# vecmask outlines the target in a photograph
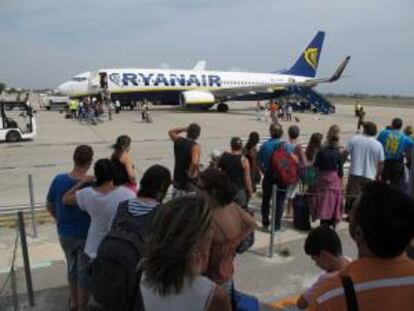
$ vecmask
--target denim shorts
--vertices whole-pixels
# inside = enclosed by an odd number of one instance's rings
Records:
[[[78,281],[80,264],[81,258],[86,240],[84,239],[60,236],[59,239],[62,248],[66,257],[68,281],[71,283],[77,283]]]

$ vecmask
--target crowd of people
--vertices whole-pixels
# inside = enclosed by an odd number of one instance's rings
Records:
[[[202,149],[199,140],[202,128],[196,123],[168,130],[168,135],[173,143],[174,159],[173,175],[165,166],[152,165],[138,181],[130,148],[131,140],[127,135],[118,136],[112,154],[95,162],[93,175],[87,175],[95,154],[90,146],[80,145],[75,149],[73,157],[74,166],[70,172],[57,175],[51,183],[47,197],[47,208],[56,220],[59,240],[66,257],[70,293],[69,310],[89,311],[90,295],[101,310],[210,310],[239,310],[233,278],[235,255],[245,251],[253,244],[256,221],[249,209],[249,203],[261,182],[262,190],[261,215],[262,230],[268,231],[270,223],[270,202],[274,189],[277,195],[273,229],[284,230],[282,219],[286,210],[287,218],[303,217],[297,206],[297,194],[301,192],[308,208],[307,220],[320,221],[320,226],[310,231],[305,243],[305,252],[326,272],[298,301],[298,308],[313,310],[347,310],[347,305],[357,303],[359,310],[392,310],[397,303],[402,311],[414,309],[414,262],[403,255],[414,235],[414,201],[408,195],[409,156],[414,144],[414,139],[401,131],[402,119],[394,118],[389,128],[378,133],[374,122],[363,122],[363,133],[355,135],[345,147],[341,142],[341,128],[333,124],[325,135],[314,132],[306,145],[299,144],[300,128],[296,125],[289,126],[285,140],[283,125],[273,121],[269,128],[270,138],[260,145],[258,132],[251,132],[246,143],[239,137],[231,137],[228,152],[213,151],[211,164],[203,171],[200,162]],[[349,218],[351,235],[358,250],[358,259],[353,261],[343,255],[341,242],[335,229],[345,212]],[[172,199],[164,202],[169,186],[173,186]],[[346,161],[350,161],[349,176],[345,176],[343,167]],[[345,188],[345,177],[349,180]]]
[[[96,97],[86,97],[82,100],[72,99],[68,102],[66,114],[66,118],[68,118],[92,125],[96,125],[103,122],[107,115],[109,121],[113,120],[114,113],[119,113],[123,107],[118,99],[114,101],[110,100],[106,102]],[[139,118],[142,122],[152,123],[152,118],[150,114],[149,105],[147,100],[143,100],[142,102],[131,102],[128,107],[132,107],[138,106]]]
[[[256,117],[259,122],[263,119],[267,122],[269,121],[273,123],[277,123],[280,121],[292,121],[293,109],[293,105],[284,99],[279,103],[273,100],[270,101],[264,105],[259,101],[258,101],[255,109],[256,113]]]
[[[96,125],[99,123],[103,122],[103,116],[107,108],[110,121],[112,118],[112,114],[115,108],[113,103],[111,103],[106,107],[102,101],[94,97],[90,98],[87,97],[82,100],[72,99],[69,101],[68,106],[67,117],[82,122],[92,125]]]

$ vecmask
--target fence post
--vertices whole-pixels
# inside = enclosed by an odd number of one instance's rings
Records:
[[[11,267],[10,273],[11,289],[12,293],[13,309],[14,311],[18,311],[19,307],[18,292],[17,285],[16,274],[14,266]]]
[[[30,206],[32,223],[33,233],[34,238],[38,238],[37,221],[35,214],[35,205],[34,192],[33,185],[32,174],[28,174],[29,195],[30,197]]]
[[[27,244],[26,236],[24,218],[23,213],[24,212],[20,211],[16,214],[18,214],[18,224],[20,236],[22,251],[24,267],[26,280],[27,292],[29,300],[29,303],[30,307],[34,307],[35,304],[34,300],[34,296],[32,280],[31,273],[30,263]]]
[[[269,253],[269,257],[272,258],[273,258],[274,252],[274,241],[275,225],[276,209],[277,191],[277,187],[278,186],[274,185],[272,187],[272,203],[271,226],[270,238]]]

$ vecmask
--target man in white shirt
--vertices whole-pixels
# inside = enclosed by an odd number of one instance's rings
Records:
[[[374,180],[379,180],[381,175],[385,156],[383,147],[380,142],[376,140],[377,128],[376,124],[372,122],[364,122],[363,127],[363,134],[357,134],[349,141],[344,154],[346,160],[349,154],[350,157],[350,166],[349,175],[346,193],[347,194],[346,207],[347,212],[349,212],[356,197],[361,193],[362,189],[367,182]]]

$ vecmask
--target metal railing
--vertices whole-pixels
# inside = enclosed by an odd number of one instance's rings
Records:
[[[29,307],[35,307],[35,300],[32,280],[31,271],[28,248],[26,237],[26,232],[23,212],[17,212],[16,230],[14,246],[12,250],[12,258],[9,270],[4,281],[0,286],[0,310],[11,310],[16,311],[20,310],[20,302],[21,298],[18,291],[18,269],[16,263],[18,258],[19,240],[21,248],[20,248],[23,261],[23,265],[25,277],[25,281],[27,290],[27,296]]]
[[[29,197],[28,204],[20,204],[4,206],[0,206],[0,221],[6,217],[12,217],[16,215],[16,213],[21,212],[30,213],[32,226],[32,233],[33,237],[38,238],[38,233],[36,213],[40,211],[45,210],[45,203],[35,203],[33,179],[32,174],[28,174],[27,179],[28,177],[28,183]],[[15,218],[10,219],[13,221]]]

